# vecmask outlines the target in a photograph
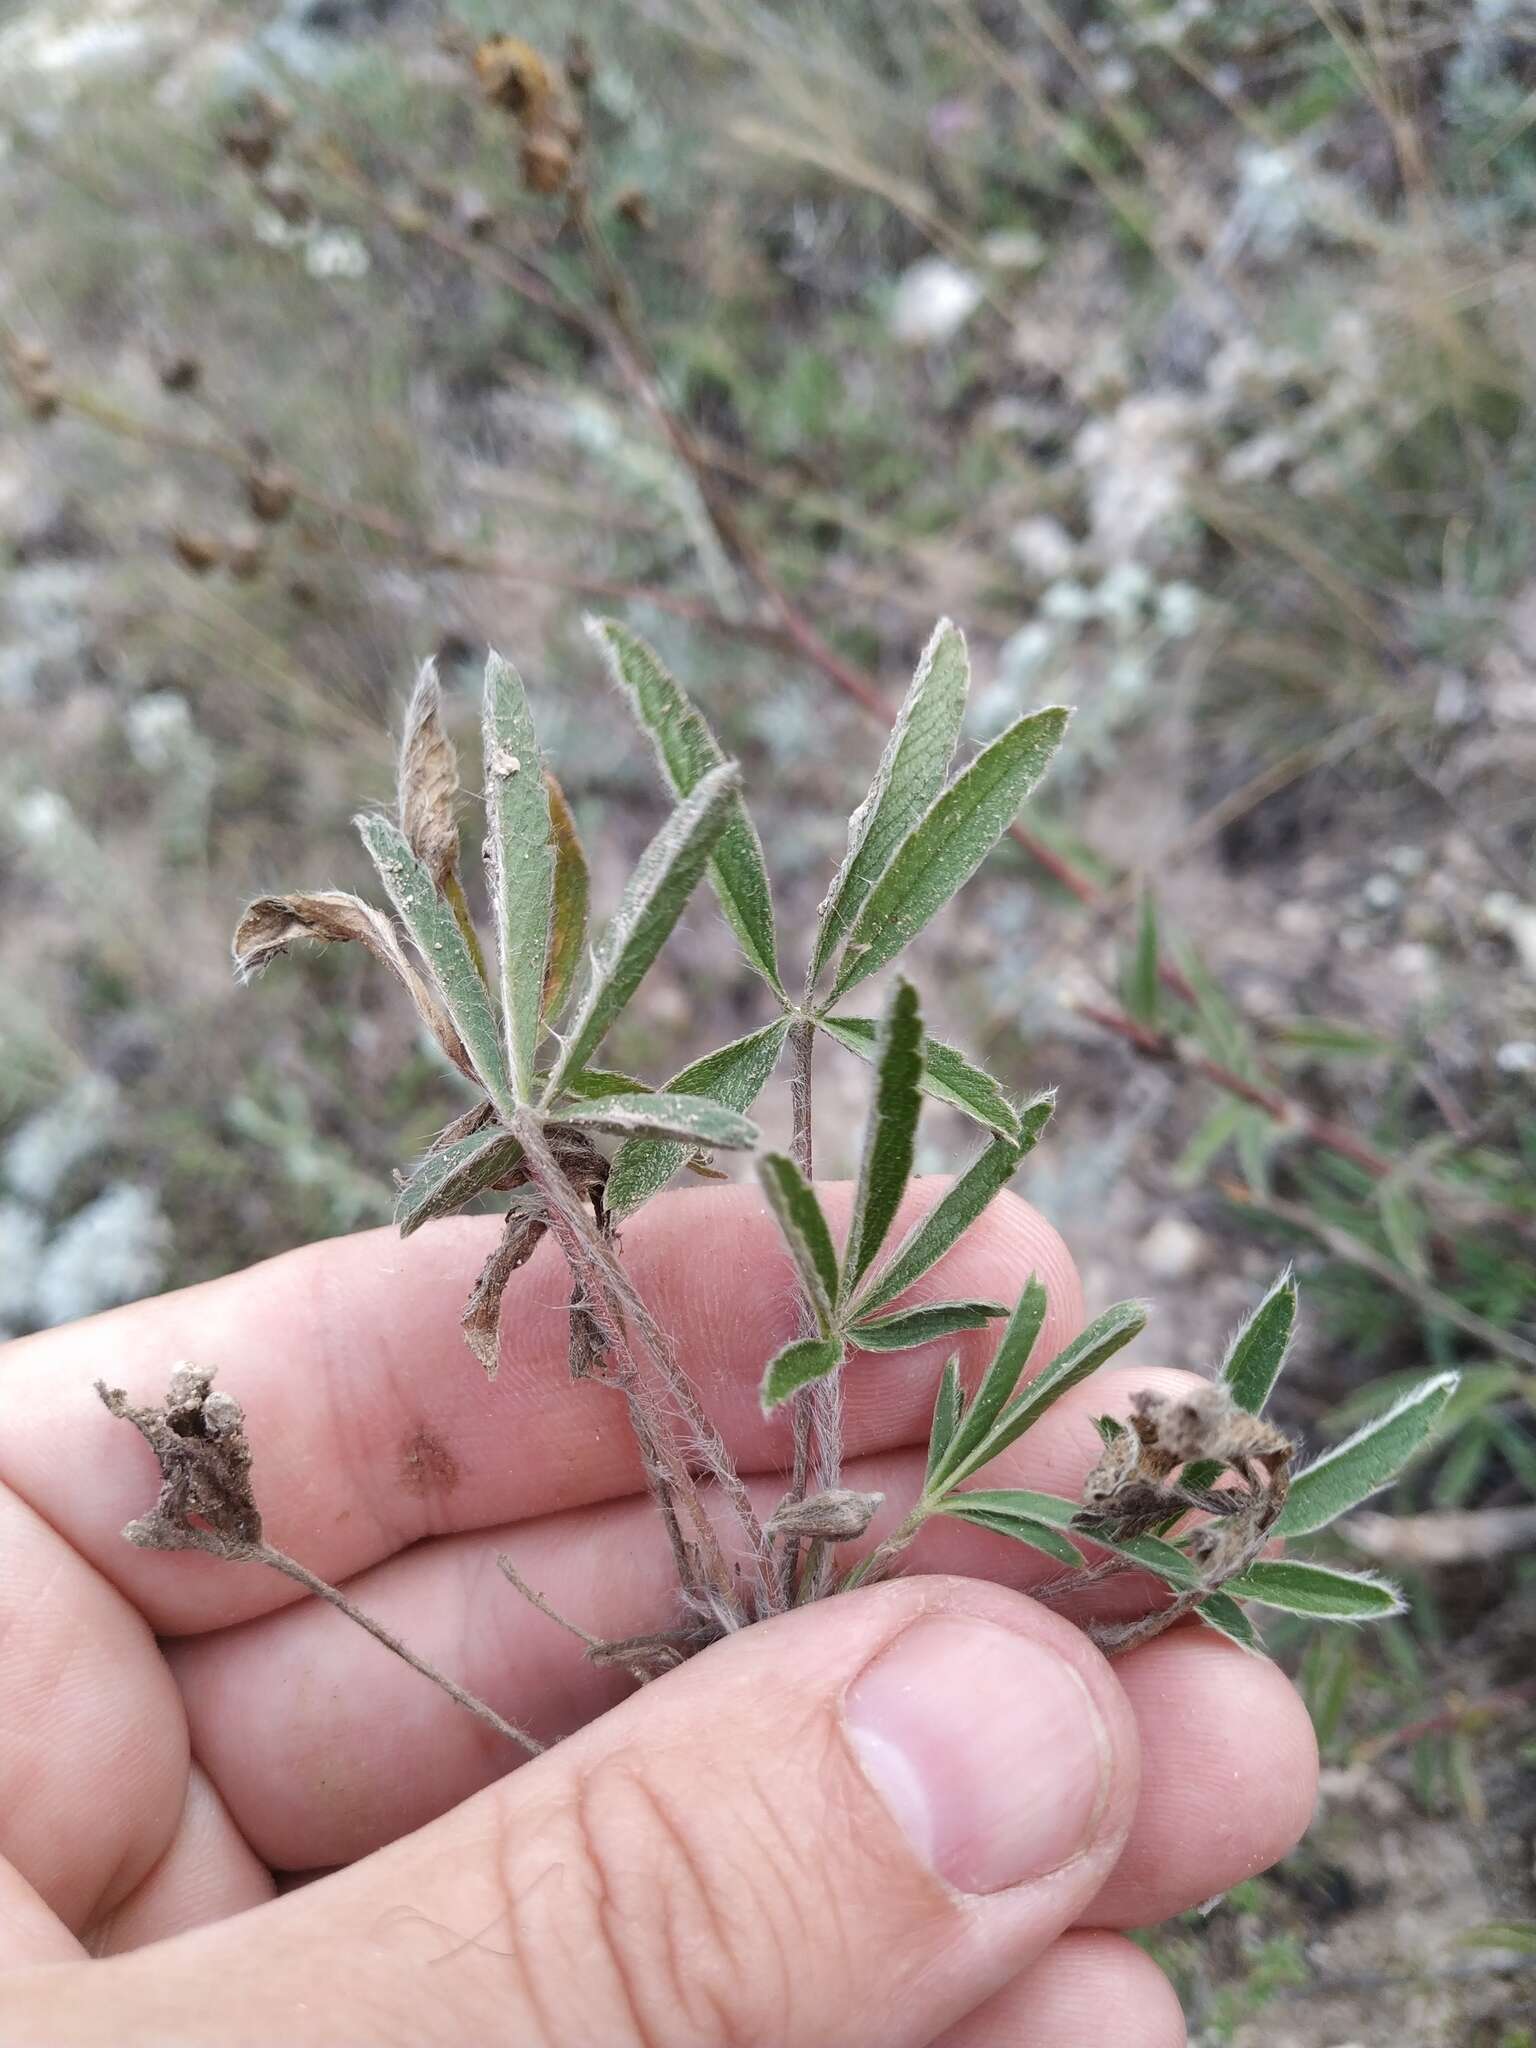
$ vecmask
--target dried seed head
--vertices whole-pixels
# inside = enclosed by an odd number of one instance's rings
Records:
[[[639,186],[629,186],[621,190],[615,197],[613,204],[615,215],[638,232],[650,233],[656,225],[655,211],[648,195]]]
[[[170,536],[172,549],[181,565],[193,574],[203,577],[225,561],[225,547],[217,537],[205,532],[177,528]]]
[[[165,391],[177,395],[185,395],[196,390],[202,379],[202,365],[197,358],[189,354],[177,354],[161,360],[157,369],[158,380]]]
[[[545,60],[533,46],[519,38],[503,35],[487,39],[474,52],[473,65],[482,93],[489,103],[522,118],[547,105],[555,93],[555,84]]]
[[[429,660],[422,665],[408,706],[397,767],[397,800],[399,826],[411,849],[426,866],[439,890],[458,867],[459,835],[456,809],[459,786],[457,754],[442,722],[440,686],[435,662]]]
[[[1175,1465],[1206,1459],[1240,1467],[1247,1460],[1288,1460],[1295,1446],[1273,1424],[1238,1407],[1224,1384],[1207,1383],[1177,1397],[1143,1389],[1132,1398],[1133,1426],[1143,1445]]]
[[[213,1370],[182,1364],[173,1370],[163,1405],[135,1408],[123,1392],[96,1382],[98,1395],[114,1415],[133,1423],[155,1454],[161,1473],[161,1491],[153,1509],[124,1529],[126,1540],[145,1548],[203,1550],[234,1558],[248,1556],[262,1541],[262,1522],[250,1485],[251,1456],[240,1405],[227,1393],[212,1393]]]
[[[524,135],[519,149],[519,165],[523,183],[528,190],[542,196],[552,196],[561,192],[569,181],[574,161],[569,141],[556,126],[529,127]]]
[[[847,1489],[832,1489],[796,1502],[786,1498],[767,1523],[767,1535],[839,1542],[855,1540],[865,1534],[884,1499],[882,1493],[862,1493]]]
[[[240,581],[252,581],[261,574],[267,563],[267,544],[260,532],[251,528],[240,528],[225,542],[225,560],[231,576]]]
[[[253,516],[267,525],[279,523],[287,517],[294,503],[294,488],[283,472],[271,467],[262,467],[251,470],[246,479],[246,499]]]

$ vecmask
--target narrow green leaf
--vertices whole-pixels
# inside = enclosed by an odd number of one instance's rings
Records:
[[[1381,1580],[1299,1560],[1258,1560],[1243,1573],[1227,1581],[1225,1590],[1232,1596],[1318,1619],[1357,1621],[1380,1619],[1404,1612],[1406,1604],[1396,1588]]]
[[[488,867],[500,966],[500,991],[511,1077],[519,1101],[533,1099],[536,1054],[541,1031],[553,909],[556,861],[549,794],[524,688],[518,674],[493,650],[488,657],[484,681],[483,730]]]
[[[1046,1100],[1026,1105],[1021,1119],[1025,1136],[1018,1141],[997,1136],[909,1233],[867,1288],[854,1313],[869,1314],[899,1296],[953,1246],[1009,1180],[1048,1119],[1053,1102]]]
[[[1299,1295],[1293,1273],[1289,1268],[1281,1274],[1233,1338],[1222,1367],[1222,1375],[1237,1405],[1253,1415],[1261,1413],[1284,1363],[1294,1329]]]
[[[769,1363],[762,1383],[761,1400],[764,1413],[769,1413],[802,1387],[827,1376],[841,1365],[843,1354],[841,1343],[835,1338],[814,1338],[794,1342],[780,1350]]]
[[[851,1295],[880,1249],[903,1198],[912,1170],[920,1102],[923,1032],[916,991],[910,982],[897,978],[882,1023],[876,1062],[876,1088],[868,1116],[852,1215],[842,1263],[844,1293]]]
[[[890,960],[974,874],[1046,770],[1064,734],[1069,712],[1052,707],[1022,717],[976,756],[903,839],[871,891],[850,932],[833,989],[834,1000]]]
[[[457,1212],[465,1203],[506,1177],[522,1154],[520,1142],[502,1127],[491,1124],[426,1156],[399,1190],[393,1218],[403,1238],[430,1220]]]
[[[565,1038],[561,1058],[549,1083],[550,1100],[568,1072],[584,1064],[628,1002],[677,921],[731,815],[730,806],[738,786],[735,766],[726,763],[702,779],[655,835],[631,875],[620,902],[595,951],[587,981]]]
[[[1182,1551],[1158,1537],[1151,1534],[1112,1539],[1088,1524],[1086,1519],[1077,1524],[1079,1533],[1085,1541],[1136,1564],[1179,1591],[1187,1591],[1199,1585],[1199,1572],[1191,1559]]]
[[[1003,1515],[1032,1519],[1063,1529],[1070,1528],[1079,1509],[1079,1504],[1062,1496],[1021,1489],[975,1489],[951,1496],[946,1508],[958,1505]]]
[[[652,649],[628,628],[612,620],[590,620],[587,627],[607,659],[612,674],[650,738],[663,773],[677,797],[685,797],[726,759],[707,722]],[[714,848],[710,877],[723,910],[751,967],[784,999],[777,965],[772,897],[760,842],[739,792],[732,800],[729,819]]]
[[[1262,1656],[1267,1655],[1262,1640],[1252,1622],[1238,1603],[1225,1592],[1217,1592],[1209,1595],[1197,1604],[1196,1611],[1209,1626],[1251,1654]]]
[[[557,1016],[577,976],[585,950],[589,900],[589,877],[586,859],[569,805],[557,778],[545,771],[555,855],[551,932],[542,1008],[546,1017]]]
[[[923,654],[889,736],[870,789],[850,819],[847,853],[820,908],[811,972],[813,986],[902,841],[939,794],[960,733],[969,683],[969,663],[963,635],[946,619],[940,621]]]
[[[668,1091],[651,1091],[629,1095],[608,1096],[561,1110],[559,1122],[618,1134],[677,1141],[692,1149],[702,1147],[736,1150],[753,1150],[760,1136],[757,1126],[745,1117],[706,1097]]]
[[[1423,1382],[1384,1413],[1301,1471],[1293,1481],[1275,1533],[1284,1537],[1299,1537],[1319,1530],[1392,1482],[1432,1434],[1459,1380],[1455,1373],[1444,1373]]]
[[[995,1079],[971,1063],[956,1048],[928,1036],[923,1043],[923,1075],[920,1085],[924,1094],[953,1108],[1001,1136],[1018,1137],[1020,1119]],[[873,1061],[880,1024],[871,1017],[817,1017],[817,1026],[862,1059]],[[1040,1128],[1050,1111],[1047,1106]]]
[[[778,1061],[788,1029],[788,1018],[780,1016],[765,1028],[711,1053],[681,1070],[667,1083],[668,1091],[707,1097],[734,1111],[745,1112],[752,1107]],[[621,1147],[615,1156],[606,1190],[606,1207],[616,1217],[628,1216],[662,1187],[686,1163],[691,1147],[637,1138]]]
[[[1125,1005],[1132,1017],[1149,1029],[1156,1029],[1159,1021],[1161,1002],[1159,971],[1159,937],[1155,902],[1150,890],[1143,890],[1136,948],[1129,963],[1123,990]]]
[[[1491,1922],[1470,1930],[1456,1938],[1456,1947],[1502,1950],[1536,1957],[1536,1921],[1513,1921]]]
[[[983,1301],[956,1301],[925,1305],[850,1326],[847,1334],[863,1351],[892,1352],[910,1349],[943,1336],[984,1327],[988,1321],[1008,1313],[1002,1304]]]
[[[1081,1566],[1084,1557],[1076,1545],[1055,1526],[1021,1515],[997,1513],[970,1505],[971,1496],[957,1495],[944,1502],[939,1512],[951,1517],[1008,1537],[1037,1550],[1070,1567]]]
[[[1429,1272],[1428,1244],[1431,1232],[1430,1216],[1411,1186],[1393,1176],[1389,1176],[1378,1185],[1376,1203],[1387,1245],[1403,1269],[1415,1279],[1424,1280]]]
[[[933,1481],[938,1486],[948,1485],[974,1471],[983,1460],[980,1453],[997,1418],[1013,1394],[1038,1339],[1047,1309],[1047,1292],[1037,1276],[1032,1274],[1017,1302],[993,1358]]]
[[[562,1084],[562,1094],[584,1101],[598,1101],[614,1095],[643,1094],[651,1092],[644,1081],[614,1070],[584,1068],[568,1073]]]
[[[516,1107],[490,997],[451,907],[439,894],[425,865],[413,854],[402,834],[390,820],[378,815],[361,815],[355,822],[392,903],[421,956],[489,1098],[508,1119]]]
[[[1144,1329],[1148,1314],[1142,1303],[1124,1302],[1104,1312],[1050,1362],[999,1419],[978,1452],[965,1466],[966,1473],[991,1460],[1023,1436],[1061,1396],[1096,1370]]]
[[[829,1228],[813,1187],[807,1182],[794,1161],[786,1155],[769,1152],[758,1157],[757,1166],[760,1181],[793,1258],[808,1299],[824,1333],[831,1331],[838,1297],[838,1263]]]
[[[960,1421],[963,1403],[958,1357],[952,1356],[946,1363],[936,1399],[931,1427],[926,1471],[925,1490],[948,1450]]]

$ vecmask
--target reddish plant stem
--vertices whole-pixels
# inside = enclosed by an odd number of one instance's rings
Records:
[[[1517,1713],[1536,1699],[1536,1678],[1483,1696],[1451,1705],[1434,1714],[1366,1739],[1354,1747],[1353,1755],[1357,1761],[1373,1762],[1386,1753],[1438,1734],[1453,1732],[1480,1717],[1500,1718]]]

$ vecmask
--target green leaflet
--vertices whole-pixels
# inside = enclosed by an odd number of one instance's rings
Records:
[[[508,1120],[516,1107],[490,997],[452,910],[438,893],[427,868],[417,859],[395,824],[380,815],[361,815],[355,822],[389,897],[424,961],[489,1098]]]
[[[758,1176],[792,1256],[809,1301],[824,1334],[832,1330],[839,1294],[838,1261],[828,1226],[815,1192],[789,1156],[769,1151],[757,1160]]]
[[[923,654],[883,752],[871,788],[850,819],[847,853],[820,908],[810,979],[813,986],[902,840],[928,809],[940,791],[960,733],[969,683],[969,663],[963,635],[946,619],[940,621]]]
[[[670,1091],[709,1098],[742,1113],[751,1108],[777,1063],[788,1031],[788,1019],[782,1016],[763,1029],[730,1044],[685,1067],[667,1084]],[[619,1218],[630,1214],[665,1185],[686,1162],[690,1147],[637,1138],[621,1147],[615,1156],[606,1191],[606,1202],[610,1213]]]
[[[962,1405],[962,1390],[957,1357],[953,1356],[946,1363],[936,1398],[930,1434],[924,1491],[929,1492],[935,1474],[942,1463],[953,1439],[960,1417]]]
[[[924,1071],[920,1086],[925,1094],[952,1107],[1001,1135],[1013,1137],[1019,1135],[1019,1119],[998,1083],[950,1045],[927,1036],[923,1046]],[[871,1017],[817,1017],[817,1026],[847,1049],[867,1060],[874,1059],[880,1023]]]
[[[1232,1595],[1297,1614],[1328,1620],[1357,1621],[1382,1619],[1405,1611],[1406,1604],[1397,1589],[1384,1581],[1301,1561],[1262,1559],[1228,1582],[1225,1590]]]
[[[500,991],[511,1076],[518,1101],[532,1101],[549,953],[556,862],[549,793],[523,685],[515,671],[493,650],[487,660],[484,682],[483,733],[488,862],[500,967]]]
[[[1022,1135],[1018,1141],[997,1136],[910,1232],[867,1288],[854,1313],[869,1314],[894,1299],[942,1258],[1012,1176],[1050,1117],[1053,1099],[1042,1098],[1025,1106],[1021,1119]]]
[[[1048,1555],[1064,1565],[1075,1567],[1083,1563],[1082,1551],[1058,1528],[1024,1515],[993,1512],[985,1508],[971,1505],[971,1495],[958,1495],[944,1502],[939,1511],[945,1515],[1011,1538]]]
[[[1275,1532],[1281,1537],[1298,1537],[1317,1531],[1392,1482],[1433,1433],[1459,1381],[1455,1373],[1445,1373],[1429,1379],[1401,1398],[1392,1408],[1302,1470],[1293,1481]]]
[[[1079,1525],[1079,1533],[1085,1541],[1137,1564],[1179,1591],[1189,1591],[1199,1585],[1199,1574],[1193,1562],[1182,1551],[1154,1535],[1137,1535],[1118,1540],[1110,1539],[1091,1526]]]
[[[1087,1326],[1074,1341],[1062,1350],[999,1418],[977,1456],[965,1462],[965,1473],[997,1456],[1024,1435],[1061,1396],[1100,1367],[1144,1328],[1148,1314],[1141,1303],[1127,1302],[1113,1306]]]
[[[1052,707],[1022,717],[985,748],[938,798],[897,848],[852,926],[833,990],[833,1001],[892,958],[972,876],[1046,770],[1062,738],[1069,714],[1063,707]]]
[[[667,1091],[649,1091],[630,1095],[607,1096],[564,1109],[559,1113],[559,1122],[624,1135],[677,1141],[692,1149],[703,1147],[738,1150],[753,1150],[761,1134],[749,1119],[707,1097]]]
[[[954,1301],[917,1307],[850,1326],[846,1335],[865,1351],[892,1352],[909,1349],[944,1336],[984,1327],[988,1321],[1007,1314],[1003,1305],[984,1301]]]
[[[1126,1009],[1134,1019],[1148,1029],[1157,1029],[1160,1009],[1159,940],[1155,902],[1150,890],[1142,893],[1136,948],[1125,976],[1123,994]]]
[[[1215,1592],[1197,1603],[1196,1611],[1207,1624],[1251,1654],[1262,1656],[1266,1654],[1263,1643],[1252,1622],[1238,1603],[1225,1592]]]
[[[739,782],[734,765],[726,763],[708,773],[674,811],[649,844],[630,877],[619,904],[596,949],[588,981],[566,1035],[561,1057],[549,1084],[546,1099],[553,1099],[567,1072],[584,1065],[633,994],[678,919],[730,817]]]
[[[589,621],[589,631],[605,655],[611,671],[652,742],[660,766],[676,796],[685,798],[725,757],[706,721],[645,641],[615,620]],[[777,964],[772,896],[759,838],[738,792],[731,805],[731,814],[714,850],[710,873],[720,903],[750,965],[783,1000]]]
[[[991,1454],[986,1448],[993,1426],[1015,1390],[1040,1333],[1047,1307],[1046,1291],[1036,1275],[1031,1275],[1014,1309],[992,1361],[929,1486],[953,1484],[986,1463]]]
[[[557,778],[545,771],[555,856],[551,929],[542,1009],[547,1017],[557,1015],[575,979],[585,949],[589,899],[589,876],[585,856],[570,808]]]
[[[402,1237],[409,1235],[425,1222],[457,1212],[464,1204],[507,1176],[521,1155],[522,1147],[514,1135],[493,1124],[426,1156],[399,1190],[393,1217]]]
[[[881,1027],[876,1063],[876,1086],[868,1117],[853,1210],[842,1264],[844,1289],[851,1294],[879,1251],[897,1211],[911,1175],[920,1102],[923,1032],[916,991],[909,982],[896,980]]]
[[[1291,1269],[1284,1271],[1233,1338],[1221,1372],[1237,1405],[1255,1416],[1260,1413],[1283,1366],[1294,1328],[1299,1295]]]
[[[836,1338],[815,1338],[795,1342],[783,1348],[770,1362],[765,1373],[761,1393],[761,1403],[766,1415],[802,1387],[827,1376],[838,1368],[843,1359],[843,1347]]]
[[[632,1094],[639,1095],[651,1092],[644,1081],[613,1070],[584,1068],[568,1073],[562,1084],[562,1093],[583,1101],[598,1101],[610,1096]]]
[[[1022,1489],[976,1489],[951,1496],[946,1505],[946,1512],[962,1506],[1006,1516],[1023,1517],[1064,1529],[1070,1527],[1078,1510],[1078,1504],[1064,1497]]]

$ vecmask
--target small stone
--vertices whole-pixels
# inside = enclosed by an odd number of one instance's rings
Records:
[[[1157,1278],[1172,1280],[1187,1277],[1206,1261],[1211,1242],[1204,1233],[1182,1216],[1170,1214],[1160,1218],[1140,1241],[1138,1248],[1141,1265]]]
[[[1369,877],[1362,889],[1362,899],[1367,908],[1380,913],[1396,908],[1403,894],[1401,883],[1395,876],[1383,872]]]
[[[942,257],[930,257],[913,264],[898,280],[889,315],[891,331],[899,342],[914,347],[941,343],[954,338],[982,302],[983,290],[975,277]]]

